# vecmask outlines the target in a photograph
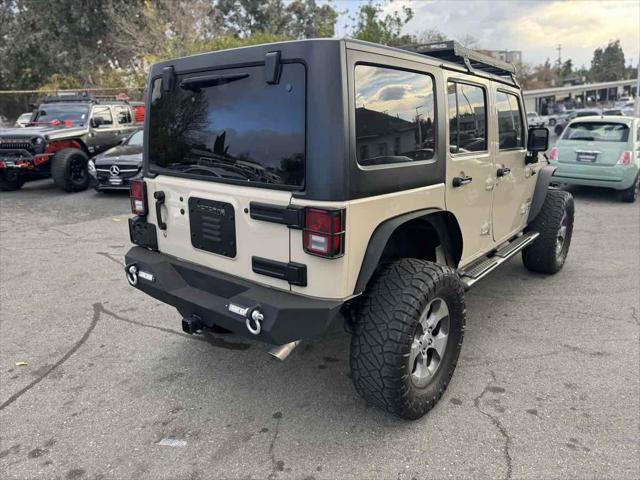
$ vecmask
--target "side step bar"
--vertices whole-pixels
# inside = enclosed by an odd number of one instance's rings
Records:
[[[459,273],[465,289],[468,289],[479,280],[526,247],[538,238],[539,232],[530,231],[516,238],[507,244],[496,250],[487,256],[476,261],[468,266],[463,268]]]

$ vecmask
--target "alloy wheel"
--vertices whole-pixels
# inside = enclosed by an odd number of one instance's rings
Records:
[[[447,348],[449,333],[449,308],[442,298],[436,297],[428,303],[420,317],[410,352],[409,364],[411,371],[411,378],[416,387],[424,387],[432,380],[439,368]]]

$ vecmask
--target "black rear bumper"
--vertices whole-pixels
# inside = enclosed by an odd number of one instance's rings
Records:
[[[168,255],[139,247],[132,247],[125,258],[127,268],[134,265],[141,271],[151,275],[153,279],[144,279],[139,275],[135,287],[161,301],[176,307],[183,317],[197,316],[206,327],[217,325],[241,335],[277,345],[284,344],[296,340],[307,340],[321,335],[337,315],[343,302],[339,300],[318,300],[263,286],[177,259]],[[247,329],[245,316],[257,307],[264,315],[260,334],[253,336]]]

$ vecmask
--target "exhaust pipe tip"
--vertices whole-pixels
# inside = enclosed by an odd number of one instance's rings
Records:
[[[192,335],[196,333],[203,328],[203,324],[200,318],[194,315],[190,316],[182,319],[182,328],[185,333]]]
[[[274,347],[270,349],[268,353],[275,358],[283,362],[293,351],[301,342],[301,340],[297,340],[286,344]]]

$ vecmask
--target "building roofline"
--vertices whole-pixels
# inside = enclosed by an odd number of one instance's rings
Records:
[[[531,90],[522,91],[524,96],[543,96],[547,94],[551,95],[557,93],[581,91],[588,91],[597,90],[605,88],[617,86],[633,85],[637,82],[634,78],[629,80],[621,80],[578,85],[574,85]]]

